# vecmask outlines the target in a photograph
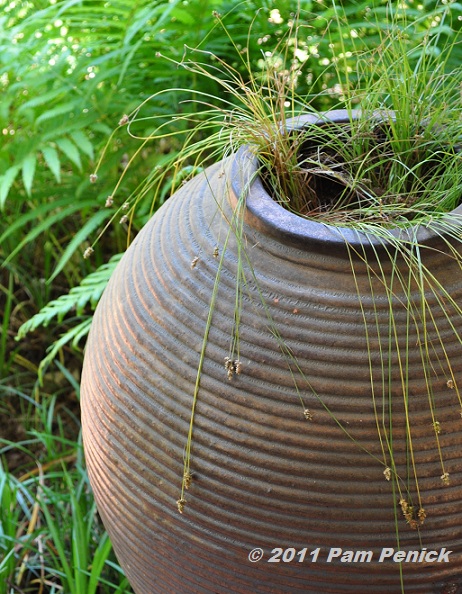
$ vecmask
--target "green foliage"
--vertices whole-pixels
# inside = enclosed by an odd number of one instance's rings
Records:
[[[78,401],[78,383],[68,369],[57,363],[55,370],[60,372],[63,379],[60,389],[52,396],[44,389],[33,389],[34,399],[17,391],[9,393],[0,382],[0,414],[2,426],[0,437],[0,594],[11,594],[18,591],[39,594],[65,592],[71,594],[129,594],[131,590],[115,558],[110,542],[98,516],[83,461],[79,422],[73,411],[72,395]],[[7,438],[6,411],[15,399],[22,407],[20,416],[11,418],[8,426],[23,422],[26,437],[15,442]],[[7,460],[11,462],[12,468],[8,468]]]
[[[16,563],[15,556],[16,537],[21,515],[20,506],[16,504],[18,497],[18,485],[14,478],[5,473],[0,468],[0,594],[7,594],[9,589],[7,579],[14,571]]]
[[[52,553],[55,567],[59,567],[58,574],[64,590],[70,594],[95,594],[100,586],[100,578],[109,555],[112,549],[107,533],[95,534],[93,520],[96,515],[96,509],[94,501],[90,494],[88,479],[84,472],[81,477],[72,476],[66,469],[60,473],[66,490],[66,495],[62,501],[56,501],[56,489],[44,487],[38,492],[38,503],[45,519],[51,542],[54,546],[47,549]],[[57,517],[56,513],[57,503],[62,509],[62,514]],[[69,542],[65,536],[66,532],[69,536]]]
[[[40,326],[47,326],[51,320],[55,319],[59,322],[63,321],[64,316],[74,310],[77,316],[82,316],[88,303],[94,309],[115,267],[123,254],[117,254],[111,258],[109,262],[101,266],[94,272],[85,277],[79,285],[71,289],[68,294],[62,295],[57,299],[50,302],[36,314],[21,326],[17,336],[18,340],[22,339],[25,335]]]
[[[2,88],[0,123],[4,142],[0,151],[0,207],[4,207],[8,195],[16,185],[22,185],[27,195],[31,194],[36,176],[40,184],[43,170],[48,168],[57,184],[70,170],[80,174],[100,149],[102,140],[114,127],[123,114],[131,112],[147,94],[161,88],[190,87],[199,91],[205,89],[202,81],[156,56],[167,48],[169,57],[180,62],[185,47],[203,49],[232,66],[239,66],[234,47],[248,53],[253,72],[257,72],[263,55],[273,54],[297,5],[295,1],[284,0],[275,10],[271,2],[241,2],[237,8],[234,2],[197,0],[186,5],[178,0],[171,2],[145,0],[135,3],[124,0],[85,2],[63,1],[14,4],[1,0],[5,14],[0,21],[0,84]],[[371,47],[378,42],[377,18],[385,15],[386,1],[352,2],[345,9],[346,23],[341,28],[331,24],[335,12],[329,2],[306,2],[302,4],[298,43],[293,49],[294,59],[306,69],[306,75],[300,81],[300,93],[306,91],[309,77],[319,82],[317,90],[335,85],[335,76],[325,68],[344,50],[348,53],[361,41],[364,46]],[[427,4],[428,13],[409,2],[408,18],[420,17],[414,35],[418,42],[441,10],[434,10]],[[163,101],[151,107],[151,113],[171,112],[173,105],[182,110],[180,94],[164,95]],[[212,12],[215,8],[225,17],[232,43],[216,25]],[[128,146],[119,146],[110,162],[113,166]],[[439,29],[441,35],[451,35],[451,30],[446,24]],[[453,2],[451,10],[456,17],[460,6]],[[345,28],[353,32],[345,36]]]
[[[89,212],[94,205],[94,200],[70,201],[68,195],[60,200],[44,201],[34,209],[18,217],[0,236],[0,242],[4,242],[12,236],[15,240],[15,245],[3,261],[3,266],[9,263],[27,245],[48,232],[52,232],[58,224],[64,222],[73,215]],[[92,215],[69,243],[57,262],[56,268],[50,278],[52,280],[64,267],[75,252],[81,247],[88,234],[95,230],[110,215],[110,211],[100,211]],[[25,232],[29,227],[29,223],[33,223],[19,242],[16,241],[19,231]]]
[[[227,18],[215,14],[219,26],[230,44],[235,56],[225,58],[208,50],[198,48],[185,52],[180,62],[166,56],[169,62],[183,68],[200,83],[189,94],[189,104],[197,107],[181,114],[170,113],[170,123],[161,115],[152,114],[151,104],[157,105],[171,90],[156,92],[126,118],[128,132],[141,142],[130,161],[131,167],[150,143],[165,140],[186,147],[174,153],[160,171],[156,167],[130,197],[131,213],[147,200],[161,196],[166,170],[178,177],[194,164],[193,171],[247,143],[256,147],[267,184],[271,186],[275,198],[301,214],[316,214],[320,205],[309,201],[314,191],[306,181],[307,175],[317,180],[328,177],[339,186],[340,224],[348,220],[343,207],[361,212],[364,218],[408,222],[413,211],[433,213],[435,204],[444,196],[446,205],[439,204],[439,211],[448,210],[458,195],[457,167],[461,127],[457,115],[459,100],[460,68],[457,61],[460,51],[457,33],[451,26],[461,9],[461,5],[437,3],[430,12],[378,1],[371,9],[365,2],[353,6],[324,8],[322,35],[306,37],[306,29],[311,30],[312,22],[304,11],[285,21],[278,9],[269,11],[271,20],[287,27],[277,38],[277,45],[256,59],[252,21],[244,48],[235,39],[233,20],[228,26]],[[323,128],[319,135],[319,147],[324,140],[332,146],[325,163],[316,159],[318,147],[314,139],[313,157],[303,148],[304,166],[300,164],[300,151],[306,141],[305,135],[292,135],[290,144],[280,132],[288,119],[310,111],[316,114],[320,107],[352,109],[361,108],[367,115],[343,127]],[[311,67],[313,53],[317,54],[326,38],[330,47],[317,63],[326,65],[321,71]],[[373,123],[380,111],[392,110],[382,124]],[[333,221],[333,209],[329,208],[322,220]],[[441,161],[441,175],[435,175],[435,160]],[[140,125],[146,128],[151,121],[152,131],[143,134]],[[303,209],[294,200],[299,197],[307,203]],[[363,19],[352,24],[349,19],[352,14]],[[308,16],[316,21],[321,13],[314,12]],[[408,204],[398,205],[405,193]],[[385,141],[375,142],[379,135],[386,135]],[[181,97],[187,90],[173,89]],[[369,135],[370,143],[364,143],[364,135]],[[317,133],[310,129],[307,138]]]
[[[21,340],[27,333],[31,332],[40,326],[46,327],[53,319],[60,323],[71,310],[77,316],[70,322],[72,326],[48,347],[46,356],[41,360],[38,370],[38,377],[42,384],[44,380],[44,375],[49,366],[59,354],[65,345],[70,344],[73,349],[77,349],[79,344],[88,334],[91,324],[91,317],[83,316],[88,304],[94,310],[105,287],[122,254],[117,254],[111,258],[109,262],[101,266],[94,272],[85,277],[79,285],[71,289],[68,294],[62,295],[57,299],[50,302],[21,326],[18,331],[17,340]]]
[[[58,184],[64,174],[72,170],[80,174],[100,149],[102,139],[108,135],[122,115],[133,110],[146,93],[156,88],[186,86],[185,74],[156,56],[157,52],[169,47],[173,56],[180,60],[184,46],[196,47],[213,26],[212,11],[218,4],[205,0],[189,3],[187,7],[179,0],[173,2],[145,0],[136,3],[126,0],[97,1],[90,3],[70,0],[53,3],[10,4],[4,0],[5,13],[0,22],[0,82],[3,94],[0,121],[4,141],[0,153],[0,208],[4,207],[8,195],[16,185],[22,184],[27,195],[31,194],[35,177],[48,167]],[[249,3],[235,18],[236,37],[243,37],[256,5]],[[225,57],[229,52],[227,39],[211,36],[211,47]],[[125,146],[118,146],[112,159],[120,159]],[[162,103],[152,108],[159,114],[166,110],[166,104]],[[266,23],[266,16],[259,21],[262,26]]]
[[[31,472],[18,479],[0,464],[0,594],[8,594],[17,590],[32,592],[67,592],[71,594],[129,594],[130,588],[114,558],[111,544],[98,519],[86,472],[80,467],[80,459],[76,463],[73,456],[64,456],[42,462],[37,473]]]

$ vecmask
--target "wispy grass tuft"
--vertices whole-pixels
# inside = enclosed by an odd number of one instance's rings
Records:
[[[38,413],[35,421],[30,421],[30,439],[15,443],[0,438],[0,457],[13,459],[12,452],[19,452],[21,459],[35,461],[31,469],[22,472],[17,468],[11,472],[4,462],[0,462],[0,593],[31,592],[38,594],[65,592],[72,594],[129,594],[131,589],[115,559],[111,544],[98,516],[83,460],[82,445],[64,435],[61,418],[55,411],[56,399],[52,399],[48,406],[44,402],[36,408]]]
[[[311,72],[310,87],[303,96],[298,92],[300,80],[305,77],[298,42],[306,25],[300,12],[290,22],[286,35],[269,55],[263,53],[257,72],[249,48],[236,44],[219,14],[214,16],[236,52],[232,62],[204,50],[186,48],[182,61],[168,60],[221,90],[219,94],[196,90],[185,104],[184,114],[158,117],[142,114],[150,101],[160,101],[164,93],[184,93],[186,89],[172,89],[154,94],[123,120],[129,134],[141,142],[131,161],[140,156],[148,143],[167,139],[179,146],[178,152],[151,173],[129,197],[127,211],[129,217],[151,195],[153,204],[164,201],[166,185],[172,190],[210,163],[227,156],[246,144],[258,159],[260,177],[274,200],[296,214],[342,230],[350,226],[372,240],[367,249],[349,245],[352,276],[357,277],[357,262],[368,271],[373,308],[377,281],[389,302],[389,325],[384,331],[376,308],[374,323],[362,310],[369,362],[371,391],[385,479],[392,481],[397,498],[394,504],[413,528],[421,527],[427,514],[419,486],[419,468],[414,449],[414,425],[409,406],[409,360],[415,336],[427,392],[426,397],[432,421],[429,433],[440,455],[442,484],[450,480],[438,438],[440,429],[434,393],[434,369],[439,365],[448,368],[460,406],[460,397],[452,364],[439,331],[434,302],[462,345],[460,330],[462,310],[426,263],[426,254],[435,248],[420,240],[418,230],[423,227],[440,237],[450,258],[460,264],[460,215],[452,213],[462,200],[460,92],[462,68],[454,65],[453,53],[459,53],[459,39],[450,26],[451,6],[437,2],[431,22],[426,14],[420,16],[388,3],[386,17],[373,12],[369,26],[376,29],[379,41],[373,49],[351,39],[348,48],[340,40],[340,50],[315,78]],[[237,240],[239,260],[233,328],[226,372],[234,373],[239,362],[239,330],[242,296],[248,284],[243,264],[249,265],[240,223],[245,204],[242,196],[228,229]],[[200,381],[221,269],[219,265],[199,364],[186,448],[184,473],[178,509],[184,511],[186,490],[191,484],[190,460],[192,452],[195,407],[200,394]],[[407,476],[399,476],[394,447],[394,404],[392,394],[401,393],[407,448]],[[303,411],[307,411],[297,384],[311,385],[271,320],[272,333],[289,366]],[[347,110],[344,122],[332,123],[316,106],[322,96],[330,97],[330,106]],[[348,28],[347,13],[333,1],[330,17],[336,31]],[[408,336],[398,336],[397,319],[405,309]],[[319,83],[330,74],[339,82],[333,90]],[[381,362],[377,381],[377,353]],[[124,177],[113,188],[116,195]],[[337,423],[349,438],[348,429]],[[152,125],[152,132],[145,133],[148,124]],[[327,410],[334,420],[336,411]]]

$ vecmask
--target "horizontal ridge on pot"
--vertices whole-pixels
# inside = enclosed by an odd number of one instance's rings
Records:
[[[462,333],[461,320],[450,321],[433,294],[427,296],[453,368],[438,351],[438,335],[431,335],[439,367],[432,370],[432,392],[442,429],[437,449],[422,368],[422,352],[410,346],[406,357],[408,392],[398,383],[400,354],[387,346],[390,332],[396,333],[396,343],[418,344],[421,321],[409,326],[407,303],[394,285],[392,306],[383,281],[397,262],[356,263],[354,276],[344,239],[361,246],[362,237],[353,231],[346,238],[334,228],[301,219],[276,204],[266,220],[259,205],[270,200],[255,173],[255,157],[247,148],[213,166],[182,187],[143,228],[120,262],[97,308],[87,347],[82,384],[83,437],[91,481],[100,512],[122,565],[137,594],[288,593],[367,592],[381,594],[400,591],[398,563],[377,561],[384,547],[453,549],[450,563],[407,563],[403,570],[406,593],[445,592],[444,588],[461,582],[462,508],[461,416],[456,390],[448,388],[450,377],[461,375],[462,349],[452,324]],[[428,515],[420,530],[413,530],[403,519],[392,483],[383,475],[386,468],[377,433],[377,419],[389,428],[392,401],[394,453],[398,472],[415,498],[405,408],[412,411],[411,427],[423,503]],[[443,244],[425,254],[426,262],[455,301],[462,299],[459,264],[442,250]],[[208,332],[194,419],[191,452],[192,484],[185,494],[184,514],[177,511],[184,469],[184,457],[203,342]],[[372,563],[326,562],[330,548],[374,552]],[[267,563],[272,549],[308,548],[305,563]],[[244,193],[248,210],[243,223],[233,221],[233,210]],[[235,329],[235,303],[239,301],[239,352],[229,351]],[[240,372],[228,380],[225,357],[239,358]],[[256,564],[249,561],[249,553],[260,546],[265,558]],[[442,484],[440,452],[450,475],[450,486]],[[317,563],[310,562],[309,552],[320,548]],[[368,345],[379,370],[371,371]],[[371,392],[371,372],[377,384],[374,403]],[[207,322],[214,290],[215,294],[210,329]],[[384,278],[370,276],[376,264]],[[390,307],[396,323],[390,331]],[[365,332],[365,320],[370,321],[369,336]]]

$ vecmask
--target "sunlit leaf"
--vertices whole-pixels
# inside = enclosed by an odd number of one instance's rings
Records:
[[[63,90],[61,86],[48,92],[36,96],[22,104],[18,109],[18,113],[22,113],[28,109],[39,106],[44,105],[53,101],[54,100],[63,96]]]
[[[0,177],[0,209],[3,209],[6,199],[11,188],[14,182],[16,177],[20,170],[20,166],[13,166],[8,169],[4,175]]]
[[[39,116],[36,120],[37,125],[46,121],[57,117],[66,114],[71,113],[75,110],[76,106],[75,100],[71,102],[68,102],[46,111]]]
[[[48,146],[42,148],[41,151],[45,160],[45,161],[49,168],[52,172],[56,179],[59,184],[61,180],[61,171],[59,155],[57,151],[54,147]]]
[[[85,134],[80,130],[76,130],[70,134],[71,137],[82,152],[86,154],[90,159],[94,159],[94,149],[93,145]]]
[[[31,194],[32,185],[35,173],[36,165],[36,158],[35,154],[31,154],[26,157],[23,162],[22,169],[22,175],[24,186],[29,197]]]
[[[56,143],[63,153],[81,170],[82,168],[81,160],[79,151],[73,143],[69,139],[65,138],[57,139]]]

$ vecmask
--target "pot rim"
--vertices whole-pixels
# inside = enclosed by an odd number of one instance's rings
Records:
[[[266,235],[272,236],[298,247],[307,247],[314,244],[327,244],[333,247],[338,247],[348,245],[354,248],[385,248],[398,240],[404,243],[431,244],[447,233],[448,224],[462,226],[462,204],[433,223],[410,225],[406,227],[383,227],[383,235],[358,230],[353,227],[344,227],[303,217],[291,212],[275,201],[265,189],[258,173],[258,158],[249,145],[244,145],[239,148],[234,157],[231,167],[231,185],[234,207],[240,197],[245,196],[245,220],[252,227]],[[337,124],[348,123],[351,119],[348,110],[332,110],[315,114],[306,114],[287,120],[287,130],[296,130],[312,125],[331,122]],[[352,110],[351,117],[355,118],[359,116],[361,110]]]

